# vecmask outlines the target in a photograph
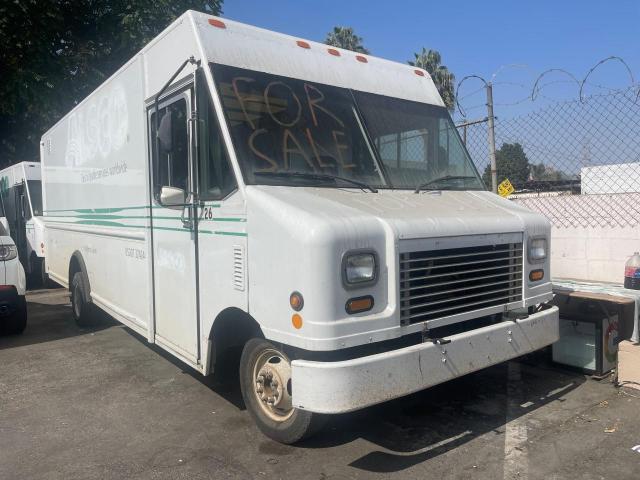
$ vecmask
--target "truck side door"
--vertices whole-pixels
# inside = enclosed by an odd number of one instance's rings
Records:
[[[148,115],[150,136],[152,197],[151,202],[151,230],[154,279],[155,342],[193,363],[199,362],[196,266],[197,228],[194,209],[190,205],[189,192],[193,192],[191,119],[193,91],[190,85],[180,90],[169,94],[158,105],[159,119],[152,106]],[[182,198],[168,200],[166,192],[183,192]],[[158,141],[157,131],[162,140]]]

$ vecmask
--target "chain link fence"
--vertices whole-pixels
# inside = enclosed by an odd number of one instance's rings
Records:
[[[640,93],[637,85],[626,89],[569,101],[551,103],[527,114],[506,119],[495,118],[496,171],[498,184],[507,178],[516,190],[509,198],[543,214],[557,227],[622,226],[637,226],[640,222]],[[458,125],[459,130],[475,163],[487,185],[491,185],[489,157],[488,126],[486,120]]]

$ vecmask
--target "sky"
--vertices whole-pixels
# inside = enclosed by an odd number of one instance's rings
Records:
[[[413,0],[389,2],[374,1],[240,0],[225,0],[223,17],[311,40],[322,41],[334,26],[352,26],[373,55],[401,62],[409,60],[423,47],[435,49],[441,53],[444,63],[460,81],[465,75],[476,74],[489,80],[496,72],[494,92],[498,113],[521,112],[533,105],[519,101],[529,96],[533,83],[539,74],[550,68],[563,68],[581,79],[599,60],[614,55],[624,59],[640,81],[640,0],[525,0],[445,1]],[[622,63],[611,61],[601,66],[590,77],[586,93],[600,93],[605,88],[619,88],[630,84],[630,77]],[[545,76],[547,98],[566,99],[577,95],[577,88],[562,74],[552,73]],[[483,92],[473,93],[482,85],[469,79],[460,88],[460,96],[469,116],[480,115]]]

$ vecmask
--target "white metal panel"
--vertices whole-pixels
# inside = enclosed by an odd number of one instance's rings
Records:
[[[48,270],[55,280],[67,285],[70,257],[75,252],[80,252],[87,267],[92,294],[109,313],[134,325],[147,325],[150,317],[149,305],[139,300],[152,294],[146,279],[148,251],[145,240],[148,234],[147,160],[145,146],[146,124],[144,116],[144,100],[141,57],[137,57],[85,100],[44,135],[42,153],[43,203]]]
[[[446,245],[490,244],[521,240],[525,246],[529,235],[549,235],[549,225],[545,219],[489,192],[444,191],[437,194],[416,194],[411,191],[381,191],[376,194],[351,189],[257,186],[248,186],[246,190],[248,207],[249,259],[249,311],[260,323],[267,338],[310,350],[331,350],[394,338],[420,330],[421,323],[402,327],[398,310],[398,253],[414,249],[442,248]],[[347,251],[360,248],[374,249],[379,255],[380,273],[377,285],[346,291],[342,286],[340,268],[342,255]],[[302,330],[292,328],[288,298],[293,290],[301,291],[305,299]],[[376,304],[371,311],[357,315],[347,315],[344,306],[348,298],[372,294]],[[529,296],[550,294],[549,275],[546,281],[535,285],[524,282],[523,300],[510,305],[513,309],[527,305]],[[505,307],[499,306],[458,315],[454,318],[459,321],[503,311]],[[532,267],[525,259],[524,265],[525,279]],[[536,264],[535,268],[548,268],[548,261],[544,264]]]

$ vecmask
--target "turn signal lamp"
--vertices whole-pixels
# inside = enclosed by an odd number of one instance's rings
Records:
[[[369,296],[358,297],[349,299],[346,303],[345,309],[348,314],[353,314],[360,313],[368,311],[372,309],[374,304],[374,300],[372,296],[368,295]]]
[[[537,270],[532,270],[529,275],[530,282],[531,281],[538,281],[543,279],[544,277],[544,270],[540,269],[535,269]]]
[[[301,315],[296,313],[292,315],[292,324],[295,329],[301,329],[303,325],[303,321]]]
[[[303,310],[302,309],[304,305],[304,300],[302,294],[296,291],[295,291],[291,293],[290,298],[290,305],[293,310],[297,312],[301,310]]]

